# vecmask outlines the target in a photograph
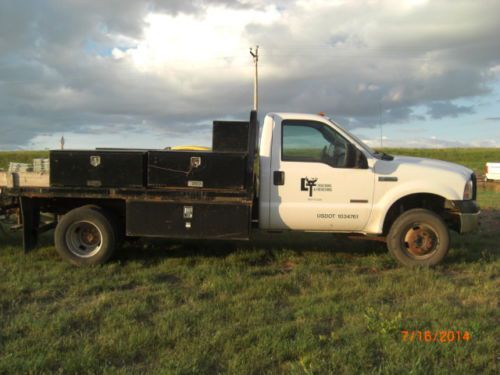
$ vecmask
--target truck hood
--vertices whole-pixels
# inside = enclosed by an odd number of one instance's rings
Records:
[[[433,159],[423,158],[404,156],[395,156],[393,162],[403,165],[411,165],[417,167],[422,167],[422,169],[429,169],[441,170],[444,172],[454,172],[459,174],[466,179],[474,172],[466,167],[461,165],[449,162]]]
[[[395,156],[393,160],[377,160],[374,165],[375,174],[379,177],[376,180],[376,191],[375,198],[382,199],[384,195],[389,196],[393,195],[399,197],[416,193],[430,193],[442,196],[451,200],[458,200],[463,198],[463,194],[466,182],[469,180],[472,170],[460,165],[438,160],[422,158],[402,156]]]

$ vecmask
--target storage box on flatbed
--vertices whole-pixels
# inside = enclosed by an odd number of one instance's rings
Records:
[[[214,121],[213,124],[212,151],[217,152],[235,152],[233,153],[243,152],[243,153],[248,151],[249,127],[249,122],[239,121]]]
[[[131,188],[142,187],[146,185],[145,177],[146,151],[140,151],[78,150],[55,150],[50,152],[50,187],[92,187],[115,188]]]
[[[248,167],[248,154],[254,151],[249,146],[255,142],[253,135],[249,136],[250,122],[236,121],[213,121],[213,148],[212,152],[202,151],[188,151],[121,149],[67,150],[55,150],[50,152],[50,187],[81,188],[85,187],[100,188],[193,188],[235,190],[245,190],[252,181],[247,181],[251,172]]]
[[[229,153],[194,151],[148,151],[148,176],[147,178],[149,187],[186,187],[220,189],[245,190],[246,166],[247,155],[243,153]]]

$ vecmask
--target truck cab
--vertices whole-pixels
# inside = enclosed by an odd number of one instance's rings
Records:
[[[270,113],[265,118],[259,132],[260,175],[259,223],[260,229],[359,233],[369,235],[386,236],[389,248],[400,262],[409,265],[423,264],[432,265],[444,257],[449,245],[448,227],[464,234],[477,228],[479,210],[475,202],[476,194],[476,181],[473,171],[459,165],[436,160],[395,156],[374,151],[355,136],[324,115],[285,113]]]

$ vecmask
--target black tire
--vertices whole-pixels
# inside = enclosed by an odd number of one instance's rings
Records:
[[[387,247],[393,257],[401,264],[405,266],[433,266],[441,262],[446,255],[448,251],[450,243],[450,238],[448,229],[442,218],[432,211],[424,209],[413,209],[403,213],[395,220],[390,229],[387,239]]]
[[[115,250],[117,237],[115,225],[112,216],[97,207],[91,206],[85,206],[72,210],[63,216],[56,227],[54,237],[56,250],[63,259],[77,266],[92,265],[102,264],[109,260]]]

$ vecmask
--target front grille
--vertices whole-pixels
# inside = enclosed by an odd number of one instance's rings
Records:
[[[475,173],[472,173],[471,178],[471,179],[473,182],[473,186],[472,199],[475,200],[476,200],[477,196],[477,179]]]

